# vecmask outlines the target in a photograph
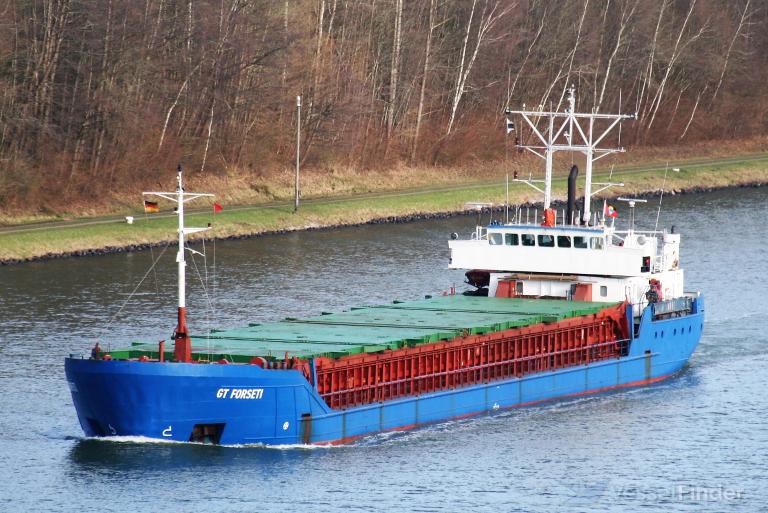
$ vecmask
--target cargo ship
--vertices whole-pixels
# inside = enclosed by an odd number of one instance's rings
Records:
[[[464,240],[454,233],[449,241],[450,268],[466,270],[468,291],[382,305],[364,306],[346,311],[197,334],[189,332],[185,298],[186,236],[204,229],[184,226],[184,203],[204,195],[184,191],[180,169],[176,192],[147,193],[178,203],[178,305],[175,330],[169,343],[135,342],[109,352],[97,344],[88,356],[73,354],[65,360],[65,372],[81,427],[88,437],[135,436],[172,441],[223,444],[339,444],[384,431],[399,430],[562,398],[654,383],[679,373],[694,350],[703,331],[704,303],[700,292],[686,292],[679,262],[681,235],[658,230],[641,231],[634,228],[634,199],[628,199],[629,219],[625,230],[616,228],[615,209],[604,204],[601,212],[592,212],[591,201],[596,193],[616,183],[592,184],[592,163],[599,158],[624,149],[600,147],[609,131],[635,115],[575,112],[575,94],[571,88],[565,111],[507,110],[508,134],[521,119],[532,142],[517,145],[545,160],[544,180],[517,179],[544,193],[542,215],[518,208],[501,220],[479,225]],[[583,152],[587,159],[582,201],[576,202],[578,170],[574,165],[569,175],[568,207],[559,213],[552,205],[553,154],[559,151]]]

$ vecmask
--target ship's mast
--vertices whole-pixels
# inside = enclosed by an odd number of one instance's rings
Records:
[[[595,111],[588,113],[577,113],[575,89],[572,85],[568,91],[568,107],[564,112],[544,111],[542,106],[537,110],[521,110],[506,109],[505,114],[510,115],[518,114],[523,118],[538,140],[535,144],[519,143],[518,147],[525,149],[545,160],[545,180],[515,179],[528,185],[544,194],[544,209],[550,208],[551,198],[553,159],[555,151],[569,151],[583,153],[586,157],[584,211],[581,218],[586,222],[590,221],[590,200],[593,195],[609,187],[624,184],[616,183],[592,183],[592,170],[594,162],[607,155],[625,151],[623,147],[613,148],[599,148],[598,146],[609,133],[624,119],[636,119],[637,115],[619,114],[601,114]],[[607,128],[596,130],[596,122],[608,121]],[[546,121],[546,127],[542,129],[538,128],[542,119]],[[544,190],[534,184],[543,182]],[[596,191],[591,190],[593,185],[601,186]]]
[[[208,230],[209,228],[185,227],[184,220],[184,203],[200,197],[213,197],[213,194],[201,193],[185,193],[183,187],[183,172],[180,164],[177,170],[177,188],[175,192],[143,192],[144,196],[152,195],[161,197],[177,203],[176,212],[178,216],[178,250],[176,259],[178,278],[178,297],[177,326],[173,336],[175,345],[174,350],[175,360],[179,362],[191,362],[191,343],[186,322],[186,267],[185,252],[186,248],[185,235]]]
[[[177,204],[178,226],[178,249],[176,261],[177,261],[178,281],[178,308],[181,310],[186,308],[185,277],[185,270],[186,266],[185,255],[184,211],[184,199],[182,170],[180,165],[177,175]]]

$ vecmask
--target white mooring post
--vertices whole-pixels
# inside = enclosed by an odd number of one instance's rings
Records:
[[[300,151],[301,107],[301,97],[300,95],[296,97],[297,117],[296,149],[295,178],[295,199],[294,212],[297,212],[299,207],[300,191]]]

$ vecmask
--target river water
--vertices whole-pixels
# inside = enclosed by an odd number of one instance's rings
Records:
[[[768,503],[767,349],[765,285],[768,191],[764,188],[666,197],[660,223],[683,234],[682,263],[687,273],[687,290],[702,289],[708,302],[705,332],[698,350],[681,374],[658,385],[550,403],[466,420],[448,422],[408,432],[372,436],[349,446],[329,448],[217,447],[129,440],[84,440],[63,374],[63,358],[71,352],[86,353],[94,342],[167,339],[174,327],[175,265],[171,247],[152,272],[146,272],[162,250],[28,264],[0,269],[0,511],[330,511],[340,509],[382,511],[765,511]],[[462,285],[462,272],[447,270],[447,239],[450,232],[469,233],[475,219],[462,217],[446,220],[348,228],[206,244],[207,266],[198,258],[200,278],[190,278],[190,306],[194,331],[338,310],[358,305],[417,298]],[[656,204],[640,205],[637,218],[655,222]],[[627,219],[626,206],[619,203],[620,224]],[[145,280],[134,295],[129,294],[145,274]]]

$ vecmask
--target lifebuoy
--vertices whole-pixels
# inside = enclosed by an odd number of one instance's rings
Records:
[[[262,368],[267,368],[267,361],[264,357],[256,356],[250,360],[250,364],[257,365]]]

